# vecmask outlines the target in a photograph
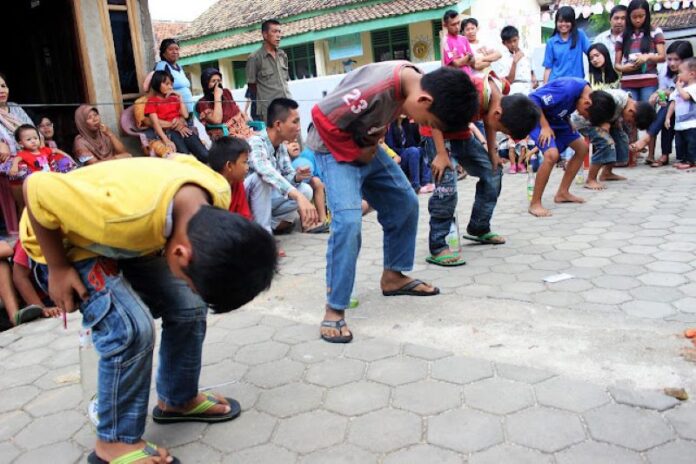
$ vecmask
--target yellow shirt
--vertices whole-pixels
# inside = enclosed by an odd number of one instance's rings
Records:
[[[171,218],[172,200],[183,184],[195,184],[208,191],[213,206],[228,210],[231,198],[230,187],[224,177],[199,162],[193,156],[181,155],[169,160],[145,157],[115,160],[95,164],[66,174],[37,172],[27,180],[27,205],[40,225],[52,230],[61,229],[68,258],[73,262],[97,256],[121,259],[141,256],[155,252],[164,247],[169,233],[167,223]],[[20,239],[29,256],[40,263],[45,261],[25,211],[20,222]]]

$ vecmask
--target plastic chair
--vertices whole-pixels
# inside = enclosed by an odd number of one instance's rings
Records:
[[[120,119],[120,125],[122,130],[128,135],[139,139],[142,151],[147,156],[155,157],[156,155],[154,151],[149,146],[149,142],[145,134],[137,128],[134,115],[134,107],[130,106],[122,112]]]
[[[247,125],[253,129],[258,132],[262,131],[266,129],[266,123],[262,121],[247,121]]]

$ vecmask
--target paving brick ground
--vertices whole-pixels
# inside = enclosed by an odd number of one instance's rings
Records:
[[[210,315],[201,384],[241,401],[242,417],[225,425],[183,424],[164,426],[148,422],[145,438],[168,447],[185,463],[510,463],[693,463],[696,455],[696,406],[667,397],[657,389],[638,389],[637,365],[611,361],[611,352],[623,346],[645,363],[656,385],[692,387],[694,365],[678,357],[678,331],[696,319],[696,233],[696,211],[691,206],[696,188],[696,174],[644,169],[628,170],[631,181],[600,194],[587,192],[588,205],[553,207],[554,218],[538,220],[524,214],[524,177],[507,175],[494,227],[510,239],[504,247],[466,247],[467,267],[449,271],[423,264],[427,226],[425,207],[421,213],[417,272],[443,288],[440,299],[386,299],[376,292],[381,265],[380,236],[373,216],[366,220],[356,293],[362,304],[350,317],[357,337],[349,346],[330,345],[318,340],[317,322],[321,314],[325,237],[292,236],[282,240],[288,254],[274,288],[247,308],[223,316]],[[0,334],[0,463],[81,462],[93,446],[94,433],[85,413],[79,375],[77,315],[70,315],[67,333],[59,321],[40,321]],[[516,344],[516,331],[535,324],[538,316],[561,321],[579,333],[583,324],[594,328],[587,339],[578,339],[569,350],[523,359],[533,348],[527,338]],[[628,329],[649,326],[668,341],[640,348]],[[466,218],[474,183],[461,183],[460,218]],[[585,345],[604,336],[598,326],[626,335],[598,344],[590,357]],[[542,283],[542,277],[559,272],[570,272],[576,278],[556,284]],[[598,382],[584,373],[613,369],[613,381]],[[564,368],[552,369],[540,359],[554,356]],[[480,321],[476,332],[469,321],[457,322],[462,313]],[[527,321],[505,321],[522,308]],[[522,363],[510,362],[510,358],[536,361]],[[534,345],[555,342],[539,339]]]

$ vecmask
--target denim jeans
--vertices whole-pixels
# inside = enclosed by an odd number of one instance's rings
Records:
[[[430,183],[431,179],[431,175],[430,168],[422,149],[418,147],[409,147],[404,149],[403,149],[400,155],[401,159],[400,165],[409,179],[412,187],[417,190],[424,185]]]
[[[197,395],[201,364],[202,347],[206,331],[207,305],[181,280],[172,275],[163,257],[149,256],[135,259],[117,261],[98,258],[73,263],[89,292],[89,299],[81,304],[82,327],[91,329],[94,346],[100,357],[98,368],[98,409],[99,423],[96,434],[100,440],[111,442],[137,443],[144,433],[150,389],[153,351],[156,336],[153,318],[162,317],[163,322],[156,385],[159,398],[169,406],[183,406]],[[41,266],[42,285],[46,283],[46,266]]]
[[[644,101],[648,101],[651,95],[657,91],[658,87],[656,86],[647,86],[649,87],[635,88],[623,88],[621,89],[629,93],[636,102]]]
[[[593,148],[593,152],[591,160],[591,164],[596,165],[603,165],[617,163],[624,163],[628,161],[629,153],[629,141],[628,136],[621,125],[617,124],[613,124],[608,132],[603,128],[591,126],[585,129],[580,130],[581,134],[588,137]]]
[[[490,232],[490,222],[501,191],[502,181],[502,169],[501,165],[494,174],[487,151],[473,136],[466,140],[449,140],[451,157],[457,160],[469,175],[479,178],[476,187],[475,198],[467,230],[469,234],[478,236]],[[457,190],[457,176],[454,169],[448,169],[437,184],[429,202],[430,223],[429,246],[432,255],[439,253],[447,248],[446,237],[449,232],[455,213],[458,199]]]
[[[680,130],[675,131],[675,142],[677,158],[686,163],[696,164],[696,128],[690,128],[692,129]]]
[[[316,153],[316,160],[324,178],[328,204],[332,217],[332,221],[327,250],[326,280],[327,286],[327,303],[332,309],[341,310],[348,308],[355,278],[357,260],[361,245],[361,227],[362,223],[361,202],[363,197],[377,212],[377,218],[383,229],[383,265],[385,269],[396,271],[409,271],[413,267],[418,218],[418,203],[416,195],[403,171],[380,147],[370,164],[340,163],[329,153]]]

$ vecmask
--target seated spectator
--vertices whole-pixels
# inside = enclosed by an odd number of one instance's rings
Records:
[[[320,177],[314,174],[316,168],[306,163],[306,166],[295,166],[295,161],[300,159],[301,151],[301,145],[296,141],[291,142],[284,142],[289,156],[292,162],[292,166],[295,171],[305,172],[309,171],[309,177],[303,180],[304,183],[309,184],[313,191],[313,201],[317,210],[318,218],[320,224],[327,224],[327,217],[326,198],[324,185]],[[328,224],[321,231],[326,230],[328,233]],[[319,233],[320,229],[313,232]]]
[[[20,296],[25,303],[31,306],[37,306],[43,308],[43,312],[42,317],[60,317],[62,314],[61,310],[51,301],[49,297],[39,286],[34,276],[35,264],[28,256],[21,244],[21,240],[15,243],[12,271],[12,277],[14,285]]]
[[[54,125],[52,121],[49,117],[44,115],[39,118],[37,126],[36,126],[39,130],[41,136],[46,147],[53,148],[59,148],[57,143],[55,139],[55,134]]]
[[[34,125],[32,121],[25,111],[17,104],[8,101],[9,97],[9,87],[3,74],[0,74],[0,142],[2,145],[0,151],[0,162],[4,163],[0,170],[6,174],[11,166],[11,162],[7,162],[10,157],[15,155],[18,150],[14,136],[14,134],[18,127],[24,124]]]
[[[241,111],[234,99],[231,91],[222,87],[222,76],[219,70],[212,68],[206,68],[201,75],[201,84],[205,95],[195,104],[199,119],[206,127],[206,131],[213,141],[223,136],[223,129],[215,127],[208,127],[223,124],[227,127],[229,136],[247,139],[255,133],[247,124],[247,118],[245,113]]]
[[[208,151],[194,130],[190,128],[186,122],[189,116],[187,107],[181,96],[172,89],[173,79],[167,71],[155,71],[151,80],[150,91],[144,113],[148,116],[152,125],[152,129],[148,131],[148,139],[161,141],[169,148],[170,152],[193,154],[200,162],[207,163]]]
[[[11,327],[34,320],[44,315],[44,309],[40,306],[32,304],[20,309],[18,300],[13,283],[12,271],[8,259],[12,257],[14,253],[11,245],[5,241],[0,241],[0,296],[9,320],[9,324],[0,324],[0,330],[5,330]]]
[[[302,181],[310,178],[310,168],[301,168],[296,171],[292,166],[285,141],[296,140],[300,133],[300,120],[297,101],[281,98],[272,101],[268,108],[267,129],[248,139],[251,149],[249,160],[250,174],[244,182],[252,213],[256,221],[269,232],[281,233],[291,229],[294,223],[295,212],[299,213],[304,232],[319,232],[328,231],[327,226],[319,221],[317,210],[311,201],[313,196],[312,188]],[[267,195],[269,185],[271,189],[271,196]]]
[[[22,187],[24,180],[29,177],[32,173],[41,171],[66,173],[77,167],[71,157],[57,148],[42,147],[42,142],[37,128],[27,124],[19,127],[15,133],[16,142],[21,149],[13,159],[12,165],[8,173],[13,197],[20,211],[24,209],[24,201]]]
[[[431,174],[428,161],[426,160],[425,150],[420,147],[420,137],[417,126],[409,122],[408,118],[402,116],[392,123],[389,127],[386,134],[385,139],[386,144],[396,152],[400,157],[400,166],[409,179],[412,186],[417,193],[428,193],[434,191],[434,186],[431,182]]]
[[[244,180],[249,172],[248,157],[251,149],[248,143],[244,139],[233,137],[221,137],[214,142],[209,151],[209,162],[212,169],[222,175],[230,184],[232,196],[229,211],[235,213],[239,214],[247,219],[252,220],[252,216],[248,203],[244,187]]]
[[[516,143],[513,138],[504,134],[498,133],[503,136],[503,140],[498,143],[498,154],[503,159],[507,159],[510,163],[508,174],[523,173],[527,173],[527,165],[524,163],[529,162],[529,157],[539,152],[538,148],[529,137]]]
[[[123,144],[120,140],[106,125],[102,124],[98,110],[96,107],[88,105],[80,105],[75,112],[75,122],[79,135],[75,137],[73,148],[73,154],[79,162],[84,165],[88,165],[103,161],[121,158],[131,157]]]

